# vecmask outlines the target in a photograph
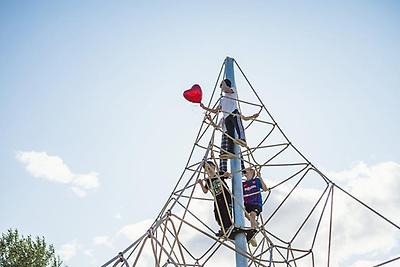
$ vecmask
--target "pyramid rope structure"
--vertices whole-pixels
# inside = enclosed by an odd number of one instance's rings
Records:
[[[203,178],[205,174],[202,167],[206,160],[213,160],[217,167],[221,148],[219,144],[220,138],[224,133],[218,125],[219,114],[206,113],[203,120],[184,170],[166,203],[153,223],[145,233],[129,246],[102,266],[214,266],[221,265],[221,261],[233,265],[234,253],[238,253],[247,258],[248,266],[321,266],[350,265],[349,259],[341,259],[340,254],[334,254],[343,244],[342,230],[335,231],[335,224],[341,221],[340,212],[345,208],[349,208],[356,219],[348,222],[349,226],[358,226],[356,217],[366,213],[372,220],[366,223],[383,224],[378,229],[383,229],[391,235],[398,235],[400,241],[400,226],[377,211],[335,183],[314,166],[290,141],[271,115],[239,65],[234,61],[243,81],[243,86],[251,90],[238,100],[242,115],[255,113],[259,116],[245,122],[248,146],[242,147],[240,156],[246,165],[256,169],[258,173],[264,176],[269,188],[263,195],[263,211],[258,218],[257,232],[254,238],[259,242],[255,247],[249,245],[246,252],[236,250],[234,240],[227,238],[234,232],[246,229],[237,229],[233,224],[222,237],[217,237],[216,232],[219,228],[212,216],[214,196],[210,194],[204,195],[197,184],[198,180]],[[221,97],[216,90],[221,80],[226,60],[222,65],[207,107],[216,107]],[[383,253],[378,262],[374,260],[372,266],[383,266],[395,262],[400,263],[400,257]],[[244,202],[233,197],[233,201]],[[336,204],[340,208],[337,213]]]

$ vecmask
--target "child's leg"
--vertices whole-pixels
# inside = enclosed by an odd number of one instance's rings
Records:
[[[232,138],[230,138],[227,136],[226,136],[228,144],[228,148],[227,150],[232,153],[234,153],[234,146],[233,139],[235,139],[235,124],[234,120],[233,115],[229,115],[224,119],[226,128],[226,134],[230,136]]]
[[[240,151],[241,165],[241,169],[243,176],[245,174],[244,169],[245,171],[245,167],[242,153]]]
[[[246,210],[245,214],[246,220],[247,218],[250,222],[251,217],[250,216],[250,212],[249,214]]]
[[[250,218],[251,228],[254,229],[257,227],[256,216],[257,216],[256,212],[252,211],[251,213],[250,211]]]
[[[257,218],[257,210],[256,206],[252,205],[246,205],[246,214],[245,212],[246,218],[250,219],[251,229],[255,229],[253,231],[248,233],[247,236],[247,241],[254,247],[258,246],[257,245],[257,242],[255,238],[256,231],[257,225],[256,216]],[[253,210],[256,209],[256,211]]]
[[[234,127],[236,131],[237,135],[237,139],[239,139],[245,141],[246,141],[245,132],[240,115],[240,113],[236,110],[234,113],[238,115],[234,116]]]
[[[224,199],[217,199],[215,203],[214,204],[214,212],[215,218],[218,224],[221,228],[219,235],[224,235],[228,229],[232,224],[232,217],[230,204],[228,201],[228,207]]]
[[[228,140],[227,136],[223,133],[222,132],[221,145],[221,149],[224,150],[228,151]],[[222,174],[226,172],[227,170],[227,160],[226,158],[222,158],[221,160],[220,158],[220,174]],[[222,151],[221,151],[220,154],[224,152]]]
[[[214,216],[216,221],[221,228],[221,218],[220,216],[219,207],[217,207],[214,203]]]
[[[250,222],[251,224],[252,220],[251,214],[252,212],[252,205],[247,204],[243,205],[245,206],[245,216]]]
[[[218,202],[218,206],[220,213],[222,221],[222,223],[221,228],[223,224],[223,226],[226,231],[232,224],[232,218],[230,204],[225,202],[225,200],[221,200],[219,201]],[[227,203],[228,205],[228,206],[226,205]]]

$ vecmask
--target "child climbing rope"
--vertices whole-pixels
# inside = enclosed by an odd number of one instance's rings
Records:
[[[265,183],[261,177],[261,175],[257,176],[256,175],[255,169],[251,168],[246,168],[245,173],[246,181],[243,182],[243,186],[244,204],[246,211],[246,216],[250,221],[252,230],[257,227],[256,217],[262,212],[262,200],[261,191],[267,191],[267,187]]]
[[[222,122],[222,127],[221,146],[221,150],[223,155],[224,151],[228,151],[228,143],[230,138],[228,137],[226,131],[225,126]],[[226,157],[220,156],[220,174],[223,173],[225,173],[227,170],[227,161],[228,159]],[[242,154],[240,151],[241,167],[242,172],[244,172],[245,168],[245,167]]]
[[[226,151],[222,150],[220,158],[229,159],[234,157],[234,142],[242,146],[247,146],[245,134],[244,129],[242,122],[242,116],[238,110],[237,101],[238,98],[235,87],[231,87],[231,81],[228,79],[226,79],[221,82],[220,87],[223,93],[220,101],[220,105],[214,109],[206,107],[203,103],[200,103],[200,107],[207,111],[214,113],[223,112],[223,121],[226,131],[227,147]],[[255,115],[245,118],[251,119],[255,119],[259,114],[253,114]],[[237,138],[235,138],[235,133],[236,131]]]
[[[206,118],[210,124],[214,126],[216,128],[220,128],[222,132],[221,141],[221,153],[223,153],[223,151],[227,151],[228,147],[228,138],[226,132],[225,123],[224,125],[223,120],[222,118],[218,124],[218,125],[214,123],[210,115],[208,114],[207,113]],[[219,173],[220,175],[224,175],[227,171],[227,158],[221,157],[220,158],[220,166]],[[240,151],[241,166],[242,174],[244,174],[245,167],[242,154]]]
[[[243,182],[243,186],[244,204],[246,212],[245,215],[250,220],[251,228],[255,230],[257,226],[256,218],[262,211],[262,200],[261,191],[267,191],[267,187],[265,183],[261,177],[261,175],[256,176],[255,169],[251,168],[246,168],[245,173],[246,181]],[[253,246],[257,245],[256,241],[253,237],[250,242]]]
[[[209,191],[212,193],[214,200],[214,212],[215,218],[218,224],[221,228],[216,235],[221,236],[226,235],[227,232],[232,224],[232,200],[230,192],[227,185],[225,181],[228,177],[226,176],[218,176],[216,172],[216,168],[215,164],[211,161],[204,162],[204,168],[207,176],[204,180],[199,178],[198,182],[202,189],[203,193],[208,193]],[[224,174],[229,176],[229,173]]]

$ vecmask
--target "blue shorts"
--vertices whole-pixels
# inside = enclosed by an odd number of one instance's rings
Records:
[[[246,212],[250,213],[251,212],[255,212],[257,216],[262,212],[262,207],[258,205],[250,204],[245,204],[245,206]]]

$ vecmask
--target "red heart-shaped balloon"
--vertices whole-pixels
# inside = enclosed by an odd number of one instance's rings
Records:
[[[197,84],[194,85],[190,88],[192,89],[185,90],[183,94],[184,98],[189,101],[193,103],[200,103],[202,99],[202,91],[201,87]]]

